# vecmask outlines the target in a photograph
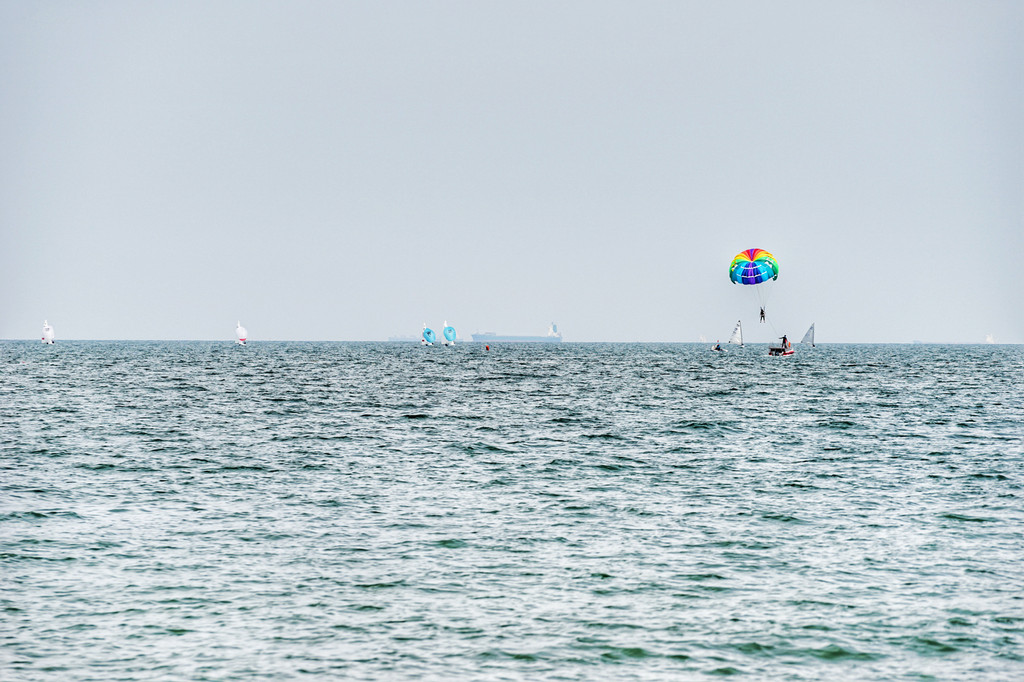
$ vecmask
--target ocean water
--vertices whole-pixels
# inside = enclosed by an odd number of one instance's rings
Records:
[[[442,679],[587,680],[701,679],[718,676],[781,679],[1022,679],[1024,671],[1024,348],[1011,346],[820,346],[787,358],[768,358],[765,345],[711,354],[707,345],[597,344],[424,348],[410,344],[98,342],[1,343],[0,352],[0,680]]]

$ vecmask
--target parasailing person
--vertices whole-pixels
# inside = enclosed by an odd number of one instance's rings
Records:
[[[729,276],[733,283],[749,286],[756,293],[760,306],[760,323],[766,322],[766,305],[772,283],[779,278],[779,264],[771,253],[759,248],[752,248],[741,252],[734,257],[730,265]]]

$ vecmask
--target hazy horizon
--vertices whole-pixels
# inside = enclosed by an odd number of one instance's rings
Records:
[[[906,341],[827,341],[816,339],[815,346],[834,345],[991,345],[1017,346],[1023,344],[998,341],[960,341],[956,342],[912,340]],[[151,339],[137,338],[133,339],[113,338],[57,338],[55,344],[61,342],[94,342],[99,343],[114,342],[165,343],[221,343],[234,345],[236,341],[232,338],[199,338],[191,339],[183,338]],[[246,345],[265,343],[334,343],[351,344],[374,343],[400,343],[414,345],[419,345],[419,336],[407,335],[411,338],[392,341],[385,339],[265,339],[249,338]],[[709,338],[704,340],[656,341],[637,340],[633,341],[612,341],[563,339],[563,344],[595,344],[700,345],[712,345],[719,340],[723,347],[730,348],[726,342],[728,335],[723,335],[722,338]],[[487,343],[503,347],[518,346],[549,345],[542,342],[522,342],[488,341]],[[759,346],[771,343],[773,337],[767,336],[755,341],[744,340],[744,346]],[[24,338],[0,339],[0,343],[34,343],[38,339]],[[484,345],[486,341],[473,341],[469,333],[465,338],[460,335],[457,341],[461,344],[471,343]],[[803,333],[790,335],[790,341],[799,348]],[[440,347],[440,342],[433,345]]]
[[[238,319],[256,340],[382,340],[451,322],[465,338],[475,331],[534,335],[556,322],[567,341],[723,342],[740,318],[748,341],[760,344],[783,332],[798,340],[812,322],[822,343],[867,342],[1024,343],[1024,294],[1016,264],[1024,233],[1024,3],[821,3],[397,3],[22,3],[0,0],[0,338],[36,339],[46,318],[60,340],[231,340]],[[773,252],[782,267],[768,306],[772,325],[758,325],[756,299],[726,276],[733,255],[754,246]]]

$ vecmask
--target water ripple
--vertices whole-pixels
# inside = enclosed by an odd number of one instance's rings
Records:
[[[755,346],[722,356],[693,345],[588,345],[428,348],[402,344],[254,343],[62,343],[55,346],[8,342],[0,360],[0,678],[23,680],[382,678],[557,679],[682,679],[712,676],[801,679],[926,677],[999,680],[1024,677],[1024,397],[1024,350],[1003,346],[826,346],[773,360]]]

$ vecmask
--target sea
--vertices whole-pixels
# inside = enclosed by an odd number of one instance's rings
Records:
[[[790,680],[1024,680],[1024,347],[992,345],[818,345],[786,358],[769,358],[765,344],[712,353],[708,344],[578,344],[423,347],[410,343],[190,342],[7,342],[0,342],[0,680],[696,680],[719,677]]]

